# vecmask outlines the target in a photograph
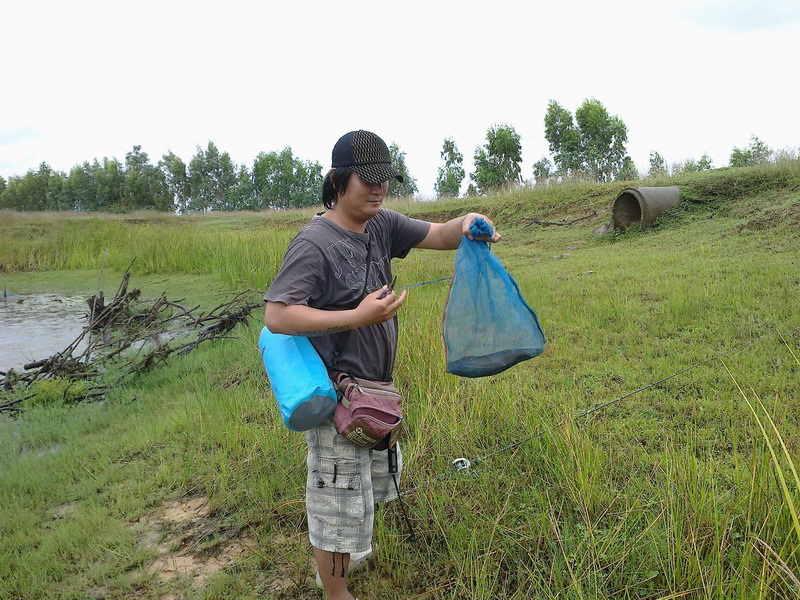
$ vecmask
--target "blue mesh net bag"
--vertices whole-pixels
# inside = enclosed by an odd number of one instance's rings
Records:
[[[543,352],[546,341],[537,316],[523,298],[517,284],[485,242],[472,240],[464,236],[456,253],[454,275],[444,313],[443,332],[447,355],[447,372],[464,377],[481,377],[497,374],[520,362],[534,357]],[[492,227],[483,219],[478,218],[471,224],[470,233],[474,238],[492,234]]]

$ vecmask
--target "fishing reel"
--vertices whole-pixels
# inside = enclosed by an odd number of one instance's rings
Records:
[[[456,472],[460,472],[464,471],[466,473],[472,472],[472,473],[476,478],[478,473],[471,471],[471,462],[466,458],[463,457],[454,459],[452,463],[453,467]]]

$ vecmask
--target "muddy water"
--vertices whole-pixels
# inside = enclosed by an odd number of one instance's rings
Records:
[[[85,296],[66,296],[54,294],[42,294],[19,296],[10,293],[4,298],[0,289],[0,371],[7,371],[10,367],[21,371],[24,364],[46,358],[64,349],[79,335],[87,321],[88,307]]]

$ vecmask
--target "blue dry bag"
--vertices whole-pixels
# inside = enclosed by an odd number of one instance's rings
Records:
[[[306,431],[332,418],[337,404],[337,396],[325,366],[315,349],[307,338],[273,333],[265,326],[259,338],[259,348],[279,410],[286,426],[295,431]]]
[[[456,253],[454,275],[445,309],[443,329],[447,355],[447,372],[466,377],[479,377],[497,374],[520,362],[534,357],[543,352],[546,341],[536,314],[523,299],[517,284],[485,242],[472,240],[464,236]],[[492,227],[484,220],[477,217],[471,226],[470,233],[473,237],[492,234]]]

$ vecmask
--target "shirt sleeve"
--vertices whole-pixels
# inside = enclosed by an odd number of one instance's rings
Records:
[[[322,250],[313,243],[297,238],[288,248],[280,270],[266,292],[264,300],[271,302],[279,302],[289,305],[299,305],[313,306],[316,300],[322,296],[325,290],[325,260]]]
[[[391,238],[391,250],[392,258],[405,258],[411,249],[419,244],[424,240],[428,233],[431,225],[429,222],[411,218],[395,211],[387,210],[387,215],[390,219],[392,235]]]

